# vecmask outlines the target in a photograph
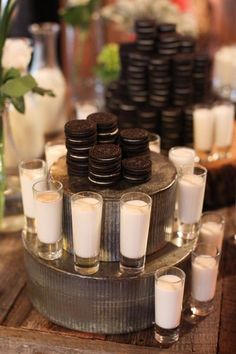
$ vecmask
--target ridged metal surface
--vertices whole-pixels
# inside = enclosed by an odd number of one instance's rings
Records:
[[[82,190],[87,190],[96,191],[102,195],[104,200],[101,244],[100,257],[101,261],[119,261],[119,236],[120,230],[119,226],[120,222],[119,201],[122,194],[133,191],[140,191],[149,194],[152,198],[153,203],[152,210],[147,250],[148,255],[152,254],[165,245],[165,229],[169,224],[174,212],[176,185],[176,171],[174,167],[167,158],[159,154],[153,153],[151,155],[153,167],[152,179],[147,183],[135,186],[131,186],[126,181],[121,181],[115,188],[109,189],[103,189],[91,185],[86,178],[72,178],[68,177],[64,158],[60,159],[51,169],[50,173],[52,178],[59,180],[63,183],[64,189],[64,210],[63,221],[64,247],[69,253],[73,254],[73,245],[71,211],[71,195]]]
[[[132,332],[150,327],[154,319],[154,271],[163,266],[179,265],[186,270],[190,253],[194,242],[190,242],[179,248],[169,243],[154,255],[147,257],[145,272],[141,276],[132,277],[121,275],[118,262],[101,262],[100,271],[93,276],[80,276],[73,270],[73,257],[64,251],[63,256],[60,260],[48,262],[40,259],[35,255],[35,242],[25,234],[23,237],[25,249],[25,264],[28,277],[28,285],[29,295],[33,304],[38,311],[53,322],[68,328],[88,332],[111,334]]]

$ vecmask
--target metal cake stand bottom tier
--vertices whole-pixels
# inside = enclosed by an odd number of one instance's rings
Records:
[[[36,254],[36,237],[28,234],[23,233],[23,239],[25,251],[25,264],[28,277],[28,287],[30,299],[37,310],[51,321],[59,325],[72,329],[87,332],[111,334],[127,333],[151,327],[154,319],[154,271],[160,267],[177,265],[187,272],[189,257],[195,241],[184,242],[180,247],[170,241],[164,248],[152,255],[147,257],[145,270],[140,276],[125,276],[119,272],[119,262],[101,262],[99,271],[92,276],[82,276],[74,271],[73,262],[73,257],[65,251],[61,259],[53,261],[46,261],[39,258]]]

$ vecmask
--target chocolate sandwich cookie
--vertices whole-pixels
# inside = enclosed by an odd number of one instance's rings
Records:
[[[115,143],[117,139],[118,133],[118,117],[110,113],[104,112],[99,112],[91,114],[87,117],[87,121],[90,122],[95,123],[97,127],[97,139],[98,143]]]
[[[121,172],[121,150],[119,146],[114,144],[99,144],[101,145],[96,145],[90,150],[89,157],[89,180],[94,184],[102,186],[109,186],[117,183],[120,178]]]
[[[97,129],[95,123],[82,120],[73,120],[66,123],[65,126],[66,143],[67,151],[67,162],[68,174],[75,176],[86,176],[88,173],[88,160],[89,152],[90,148],[96,144],[97,138]]]
[[[135,129],[125,129],[120,132],[120,143],[122,148],[122,152],[124,157],[132,157],[134,156],[148,154],[149,152],[149,144],[148,133],[146,130],[138,128],[133,128]]]
[[[92,122],[88,122],[84,120],[79,120],[75,119],[75,120],[68,121],[65,125],[64,129],[66,137],[75,138],[84,138],[89,137],[92,135],[96,134],[96,125]]]
[[[146,157],[134,157],[132,158],[128,158],[123,160],[122,163],[122,170],[123,178],[128,181],[128,182],[133,184],[144,183],[151,179],[152,171],[152,164],[151,160]]]
[[[175,33],[176,29],[176,24],[172,23],[162,23],[157,26],[157,30],[158,34]]]

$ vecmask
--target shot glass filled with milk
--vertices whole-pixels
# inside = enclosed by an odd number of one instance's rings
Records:
[[[177,235],[186,239],[192,239],[198,236],[203,205],[205,190],[207,172],[206,168],[200,165],[195,165],[193,173],[180,172],[178,179],[178,191],[177,195],[178,211],[178,230]]]
[[[71,200],[72,218],[73,237],[74,257],[74,264],[75,270],[82,274],[89,275],[97,272],[99,268],[100,238],[101,240],[101,228],[102,214],[103,200],[100,194],[87,191],[83,192],[80,192],[72,196]]]
[[[199,237],[199,241],[202,242],[207,242],[214,243],[220,252],[221,252],[224,235],[225,220],[223,216],[218,213],[214,212],[206,212],[202,214],[201,220],[201,224]]]
[[[194,169],[195,157],[195,150],[187,147],[181,147],[177,146],[179,147],[174,147],[169,150],[169,160],[173,163],[179,173],[180,169],[184,170],[185,173],[192,173]]]
[[[19,164],[19,171],[21,188],[23,207],[25,219],[25,227],[26,231],[32,233],[36,233],[35,220],[35,212],[33,192],[33,185],[38,181],[43,180],[45,181],[47,177],[47,170],[45,161],[38,159],[23,161]]]
[[[199,243],[195,248],[192,253],[192,258],[191,265],[192,263],[191,280],[191,298],[190,307],[193,314],[199,316],[205,316],[210,313],[213,309],[213,302],[215,294],[217,281],[218,269],[220,256],[220,252],[214,243]]]
[[[179,329],[181,318],[183,298],[185,281],[185,273],[180,269],[176,267],[166,267],[158,269],[155,273],[155,331],[154,336],[157,341],[163,344],[170,344],[177,341],[179,338]]]
[[[148,239],[151,211],[152,201],[151,197],[146,194],[139,192],[130,192],[122,195],[120,203],[120,270],[123,272],[138,273],[144,270],[146,251]]]
[[[214,116],[210,107],[203,105],[196,105],[193,111],[193,115],[194,137],[194,148],[201,161],[205,161],[209,160],[211,152],[213,147],[214,139]]]
[[[212,111],[214,118],[214,140],[216,152],[218,158],[226,158],[232,145],[233,137],[234,126],[235,108],[233,103],[229,101],[219,101],[214,104]]]
[[[53,260],[61,257],[62,253],[62,217],[63,195],[63,187],[61,183],[57,181],[38,181],[33,186],[34,199],[35,207],[35,215],[37,231],[37,237],[38,241],[37,250],[39,256],[44,259],[49,260]]]
[[[66,155],[67,151],[65,144],[66,143],[62,140],[55,140],[53,141],[49,141],[45,146],[45,156],[48,168],[49,169],[52,165],[55,162],[61,157],[65,155]]]

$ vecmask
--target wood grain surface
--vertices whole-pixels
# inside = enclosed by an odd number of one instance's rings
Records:
[[[0,235],[0,353],[7,354],[14,354],[18,353],[27,354],[35,353],[40,354],[72,354],[76,353],[83,354],[127,354],[182,353],[213,354],[217,353],[224,354],[236,354],[236,243],[230,236],[236,233],[236,210],[234,206],[220,210],[227,220],[226,225],[225,240],[220,273],[215,301],[215,309],[212,314],[196,323],[192,323],[189,318],[188,309],[184,311],[180,341],[168,349],[160,348],[153,338],[153,328],[141,332],[124,335],[116,335],[110,336],[77,332],[54,325],[36,311],[32,306],[27,296],[26,279],[24,268],[22,242],[19,234]]]

